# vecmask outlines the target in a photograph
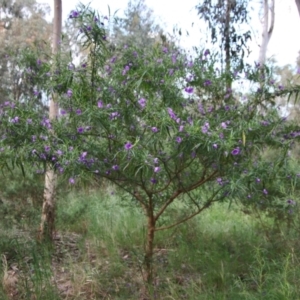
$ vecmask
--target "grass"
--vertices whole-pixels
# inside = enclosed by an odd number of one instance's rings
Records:
[[[11,284],[5,283],[0,288],[0,299],[40,299],[47,300],[70,299],[74,300],[105,299],[141,299],[143,280],[142,263],[143,259],[145,230],[144,217],[139,209],[122,201],[119,195],[99,191],[95,193],[71,193],[58,201],[57,216],[57,235],[53,245],[36,243],[33,229],[24,231],[24,218],[20,229],[15,224],[12,228],[0,231],[0,251],[3,260],[0,272],[4,281],[10,279]],[[157,232],[155,240],[156,245],[154,262],[156,275],[151,293],[151,299],[228,299],[232,300],[267,299],[300,299],[300,248],[297,225],[288,234],[282,226],[281,230],[272,230],[272,223],[264,217],[260,220],[253,214],[244,214],[237,205],[230,208],[225,204],[218,204],[186,223],[167,231]],[[173,209],[166,218],[175,218],[178,210]],[[32,211],[39,211],[30,209],[30,218],[32,223]]]

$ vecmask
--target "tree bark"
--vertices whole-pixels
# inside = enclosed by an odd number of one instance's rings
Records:
[[[225,27],[225,31],[224,29],[225,37],[225,67],[228,78],[226,85],[226,87],[227,91],[231,90],[232,85],[231,78],[229,74],[231,69],[231,57],[230,50],[231,46],[230,33],[230,25],[231,17],[230,19],[231,7],[231,0],[227,0],[226,4],[226,8]]]
[[[269,7],[269,0],[264,0],[263,5],[264,5],[263,10],[263,15],[264,13],[263,20],[263,24],[262,41],[260,49],[258,62],[261,67],[265,64],[266,60],[266,56],[268,44],[271,38],[273,32],[275,19],[275,5],[274,0],[270,0],[271,4]],[[270,21],[269,17],[269,9],[271,13],[270,15],[271,19]]]
[[[295,0],[298,10],[299,14],[299,18],[300,16],[300,0]]]
[[[150,209],[149,207],[147,214],[148,212],[147,220],[148,218],[147,229],[147,234],[145,252],[144,262],[145,268],[145,282],[150,285],[152,284],[153,280],[153,254],[154,244],[155,224],[155,219],[151,205],[150,204]]]
[[[39,233],[39,239],[42,240],[46,238],[52,240],[54,231],[55,211],[55,206],[56,186],[57,178],[55,172],[55,170],[48,165],[45,176],[44,197],[43,201],[41,221]],[[52,49],[53,56],[55,61],[55,55],[59,52],[60,48],[60,43],[62,28],[62,0],[54,0],[54,17],[53,26]],[[55,119],[58,115],[58,105],[56,100],[58,95],[52,93],[52,99],[50,99],[49,112],[49,117],[50,121]]]

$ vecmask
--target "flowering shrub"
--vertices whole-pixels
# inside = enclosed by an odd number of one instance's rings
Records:
[[[265,209],[291,206],[287,201],[293,196],[275,187],[274,182],[298,185],[297,171],[290,173],[288,151],[296,129],[280,117],[276,108],[271,105],[274,97],[268,90],[253,92],[246,101],[240,101],[243,95],[236,95],[231,91],[226,90],[226,79],[230,74],[219,74],[215,69],[214,62],[201,52],[191,60],[184,52],[158,45],[148,50],[125,47],[115,55],[106,50],[107,39],[103,20],[90,9],[72,11],[71,18],[79,32],[79,38],[89,51],[88,59],[76,68],[72,61],[60,63],[60,69],[49,76],[44,88],[49,95],[53,90],[59,93],[60,116],[52,123],[28,104],[13,104],[7,101],[1,108],[1,123],[2,129],[0,161],[5,164],[9,158],[19,163],[30,162],[35,164],[37,173],[43,171],[48,163],[72,185],[82,180],[95,180],[105,178],[122,188],[143,208],[148,221],[147,245],[145,259],[147,272],[147,281],[151,280],[151,259],[153,252],[154,231],[166,229],[186,221],[217,201],[238,199],[247,205],[257,205]],[[180,219],[164,226],[160,223],[161,217],[174,201],[184,201],[189,208]],[[271,160],[264,157],[265,149],[276,149],[276,156]],[[251,78],[255,78],[255,69]]]

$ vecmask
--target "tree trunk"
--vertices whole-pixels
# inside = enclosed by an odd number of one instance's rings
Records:
[[[154,244],[155,224],[155,220],[152,209],[151,209],[149,211],[148,209],[148,214],[147,235],[144,261],[145,269],[145,282],[150,285],[152,284],[153,280],[153,254]]]
[[[55,213],[55,199],[57,176],[56,178],[55,170],[50,168],[48,164],[45,176],[45,180],[44,195],[40,228],[39,235],[39,239],[42,240],[45,238],[52,240],[53,236],[54,229]],[[62,0],[54,0],[54,10],[53,33],[53,39],[52,50],[54,58],[54,66],[55,64],[55,55],[59,52],[60,48],[60,43],[62,28]],[[57,95],[53,94],[50,100],[49,111],[49,119],[52,120],[58,116],[58,112]]]
[[[231,67],[231,55],[230,50],[231,46],[230,33],[230,25],[231,17],[230,19],[231,7],[231,0],[227,0],[226,9],[225,28],[224,32],[225,34],[225,67],[228,78],[227,80],[226,87],[227,91],[231,90],[232,84],[230,73]]]
[[[266,60],[266,56],[268,44],[272,35],[274,27],[275,15],[275,7],[274,0],[271,0],[271,4],[269,7],[269,0],[264,0],[263,14],[263,24],[262,41],[260,49],[258,62],[261,67],[265,64]],[[269,22],[269,9],[271,12],[271,22]]]
[[[299,18],[300,16],[300,0],[295,0],[298,10],[299,14]]]

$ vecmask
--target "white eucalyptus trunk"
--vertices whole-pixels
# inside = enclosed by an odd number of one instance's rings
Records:
[[[259,61],[260,66],[264,65],[266,61],[266,58],[267,48],[273,32],[275,19],[275,0],[263,0],[263,22],[262,41],[260,49],[258,63]]]
[[[56,188],[57,178],[54,170],[48,165],[46,170],[45,179],[44,194],[42,212],[39,236],[41,240],[47,237],[48,238],[52,239],[54,231],[55,212],[55,208]],[[52,50],[54,58],[60,49],[60,43],[62,28],[62,0],[54,0],[54,14],[53,27]],[[49,111],[49,119],[52,120],[58,117],[58,105],[56,100],[57,96],[55,93],[50,100]]]
[[[300,16],[300,0],[295,0],[298,10],[299,14],[299,18]]]

